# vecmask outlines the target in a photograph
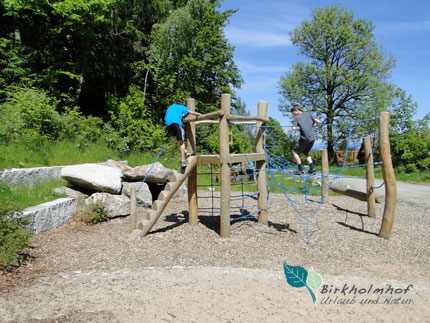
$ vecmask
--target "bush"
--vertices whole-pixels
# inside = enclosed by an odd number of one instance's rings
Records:
[[[408,131],[410,132],[395,135],[390,139],[392,159],[394,167],[404,170],[407,173],[411,173],[420,170],[426,170],[430,169],[430,156],[427,154],[430,150],[430,133],[413,131]]]
[[[96,224],[102,222],[108,221],[108,217],[102,206],[98,205],[96,205],[90,204],[92,205],[87,205],[83,207],[81,215],[82,220],[86,223],[92,224]]]
[[[19,209],[16,204],[9,201],[4,197],[10,193],[10,190],[8,186],[0,182],[0,268],[7,270],[19,265],[19,262],[25,257],[19,252],[29,246],[31,234],[22,228],[28,223],[26,221],[10,215],[19,211]]]
[[[5,142],[11,141],[20,137],[23,133],[29,138],[38,138],[40,136],[53,139],[58,137],[62,126],[60,116],[56,111],[56,101],[48,96],[44,91],[31,88],[18,88],[11,96],[8,102],[1,105],[0,122],[0,139]]]
[[[115,98],[111,98],[109,103],[110,121],[105,128],[108,133],[108,143],[111,148],[126,152],[136,150],[158,151],[162,146],[166,139],[166,133],[163,126],[155,124],[151,117],[151,113],[145,107],[143,99],[143,92],[133,85],[129,90],[129,94],[126,97],[119,100]]]

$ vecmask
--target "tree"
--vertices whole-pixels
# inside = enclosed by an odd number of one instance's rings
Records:
[[[391,86],[387,81],[390,69],[394,66],[394,61],[391,57],[387,57],[378,49],[372,32],[374,28],[373,24],[363,19],[354,19],[353,13],[337,6],[321,8],[312,11],[312,21],[303,21],[302,25],[294,29],[290,34],[292,43],[299,47],[298,53],[307,57],[307,61],[295,64],[279,81],[279,92],[283,98],[279,109],[286,114],[291,104],[298,103],[307,108],[316,111],[328,130],[323,135],[323,139],[327,141],[327,146],[330,162],[335,160],[334,146],[344,133],[343,129],[338,130],[333,126],[334,122],[350,122],[364,117],[372,118],[389,104],[389,94]]]
[[[153,26],[149,51],[149,62],[154,85],[154,91],[151,98],[153,105],[156,109],[152,112],[160,117],[164,114],[166,108],[173,100],[178,99],[185,101],[190,96],[202,105],[197,107],[199,111],[205,113],[219,109],[219,101],[222,93],[232,93],[232,88],[240,86],[243,82],[238,69],[233,60],[233,48],[224,36],[223,29],[233,11],[218,12],[215,7],[219,6],[218,1],[198,0],[189,0],[185,6],[178,8],[170,14],[166,21]]]
[[[267,126],[266,133],[266,144],[268,152],[278,157],[281,153],[285,159],[289,160],[291,155],[292,150],[297,142],[297,138],[293,134],[291,129],[286,133],[279,123],[279,121],[269,116],[269,121],[266,126]]]

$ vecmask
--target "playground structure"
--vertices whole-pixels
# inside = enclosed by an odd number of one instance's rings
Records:
[[[390,112],[381,112],[379,118],[379,142],[383,179],[383,184],[385,187],[385,203],[384,207],[383,220],[379,234],[379,236],[388,239],[390,235],[394,219],[397,194],[396,182],[391,157],[389,138],[389,128]],[[336,187],[330,186],[333,191],[367,202],[367,213],[369,217],[376,218],[375,195],[375,188],[374,163],[371,145],[371,139],[368,137],[364,137],[363,140],[365,167],[366,165],[366,192],[359,191],[340,186]],[[327,150],[323,149],[321,153],[322,174],[329,174]],[[323,179],[321,194],[325,197],[323,203],[328,203],[328,198],[326,191],[329,188],[327,179]]]
[[[265,144],[266,123],[270,120],[267,117],[267,103],[263,101],[258,102],[258,116],[239,116],[230,114],[231,102],[230,94],[223,94],[221,98],[221,110],[198,116],[187,116],[183,121],[187,126],[187,147],[192,156],[188,158],[188,164],[182,173],[178,173],[172,181],[168,183],[140,222],[136,224],[136,201],[135,192],[131,191],[131,204],[130,231],[132,237],[143,237],[151,230],[174,194],[184,181],[188,177],[188,199],[189,213],[188,222],[193,225],[198,223],[197,168],[197,163],[214,164],[220,164],[219,178],[221,187],[220,206],[220,237],[230,237],[230,211],[232,164],[240,163],[256,162],[258,214],[257,219],[259,223],[268,225],[267,202],[268,198],[267,175],[270,171],[267,167],[267,154]],[[385,204],[383,218],[379,236],[388,239],[393,225],[397,194],[396,185],[391,159],[388,131],[389,127],[389,112],[381,112],[379,120],[379,143],[383,177],[385,186]],[[229,143],[230,129],[230,122],[241,122],[256,125],[256,152],[247,154],[230,154]],[[365,152],[367,188],[366,193],[358,192],[348,189],[338,189],[336,192],[368,202],[368,217],[376,217],[375,204],[375,193],[373,167],[373,159],[371,151],[370,138],[363,138]],[[196,126],[200,124],[219,124],[220,155],[196,155]],[[321,150],[322,159],[321,186],[321,204],[328,202],[328,191],[336,177],[330,181],[330,171],[328,167],[327,150]],[[195,111],[195,99],[187,99],[187,106],[190,110]],[[305,218],[308,226],[310,218]],[[314,175],[314,181],[318,175]],[[317,209],[311,218],[316,214]]]
[[[220,237],[230,237],[230,208],[232,164],[252,161],[256,162],[256,169],[260,170],[257,175],[258,205],[258,222],[267,224],[267,187],[265,169],[266,171],[266,159],[263,146],[264,136],[264,126],[269,120],[267,116],[267,103],[263,101],[258,102],[258,116],[241,116],[231,114],[231,95],[222,93],[221,100],[221,110],[198,116],[187,116],[183,121],[187,125],[187,150],[192,155],[188,159],[188,164],[183,173],[179,173],[172,181],[168,183],[144,218],[136,226],[135,209],[135,195],[131,196],[131,214],[130,229],[132,237],[143,237],[149,232],[165,208],[170,199],[183,182],[188,178],[188,184],[189,224],[198,224],[197,179],[197,163],[214,164],[220,164],[220,180],[221,190],[220,213]],[[237,121],[254,123],[260,130],[256,131],[256,152],[248,154],[231,154],[229,149],[230,123]],[[196,125],[210,123],[219,124],[219,133],[220,151],[219,155],[196,155]],[[195,111],[195,99],[187,99],[187,106],[190,110]],[[216,118],[220,120],[210,120]]]

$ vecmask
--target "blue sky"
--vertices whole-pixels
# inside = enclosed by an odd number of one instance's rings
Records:
[[[278,80],[294,64],[300,61],[305,61],[303,57],[297,55],[297,47],[291,44],[288,33],[300,24],[305,19],[310,20],[311,13],[314,8],[339,5],[354,13],[355,18],[363,18],[372,22],[376,27],[374,31],[375,41],[383,47],[384,52],[393,54],[396,59],[396,66],[392,69],[390,81],[403,90],[418,104],[418,111],[414,119],[420,119],[430,111],[430,0],[308,0],[226,0],[221,3],[221,10],[238,9],[230,18],[225,34],[231,45],[235,46],[235,61],[241,71],[245,84],[237,93],[246,104],[251,114],[256,115],[258,101],[263,100],[269,103],[269,115],[277,119],[283,125],[290,125],[290,118],[282,116],[278,109],[280,96],[278,92]]]

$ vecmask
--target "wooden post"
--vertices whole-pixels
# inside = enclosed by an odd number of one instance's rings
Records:
[[[137,205],[136,188],[131,188],[130,193],[130,229],[129,227],[130,233],[134,231],[136,229],[137,225]]]
[[[198,209],[197,186],[197,167],[196,167],[190,171],[188,179],[188,193],[189,215],[189,224],[198,224]],[[189,122],[187,126],[187,149],[190,154],[195,155],[196,153],[196,128],[194,122]],[[195,100],[191,98],[187,100],[187,106],[191,111],[195,111]]]
[[[380,153],[382,162],[382,170],[385,187],[385,204],[382,224],[380,229],[379,236],[389,240],[394,220],[397,194],[396,182],[391,157],[389,135],[389,128],[390,112],[380,112],[380,143],[379,141],[380,148]]]
[[[266,164],[266,159],[257,161],[256,166],[256,170],[259,170],[257,180],[257,188],[259,192],[258,199],[258,206],[259,212],[258,221],[259,223],[268,224],[267,207],[267,193]],[[264,148],[263,143],[265,135],[265,128],[261,128],[264,124],[263,122],[259,121],[256,128],[256,153],[264,153]],[[267,114],[268,106],[267,102],[263,101],[258,101],[258,118],[267,118]]]
[[[321,158],[322,172],[321,191],[321,195],[323,199],[322,203],[326,204],[327,203],[329,202],[328,192],[329,188],[328,185],[329,181],[328,177],[329,175],[329,171],[328,154],[327,149],[321,149]]]
[[[230,237],[230,208],[231,186],[231,169],[228,163],[230,155],[229,150],[229,125],[228,118],[230,114],[231,104],[231,99],[230,94],[222,94],[221,101],[221,108],[224,113],[220,120],[219,129],[220,158],[221,170],[221,192],[220,215],[220,233],[221,237]]]
[[[376,211],[375,200],[376,196],[374,188],[373,189],[374,183],[374,172],[373,157],[370,138],[366,136],[363,140],[364,153],[365,157],[366,169],[366,177],[367,199],[367,204],[368,216],[372,218],[376,218]]]

